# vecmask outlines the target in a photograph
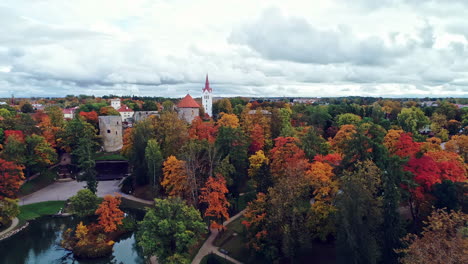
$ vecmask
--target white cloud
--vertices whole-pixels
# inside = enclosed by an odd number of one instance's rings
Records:
[[[132,94],[179,97],[189,92],[198,97],[207,72],[217,95],[274,96],[325,96],[348,95],[394,96],[468,96],[468,39],[465,28],[468,23],[468,9],[463,0],[442,1],[398,0],[372,1],[368,0],[352,1],[337,0],[323,1],[225,1],[203,0],[199,1],[177,0],[154,1],[150,0],[89,0],[71,1],[49,0],[3,0],[0,5],[0,97],[10,96],[13,91],[18,96],[62,96],[68,94]]]

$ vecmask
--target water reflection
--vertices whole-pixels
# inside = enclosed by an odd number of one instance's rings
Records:
[[[144,264],[144,259],[141,250],[136,244],[134,234],[128,234],[115,243],[113,253],[110,257],[92,260],[75,260],[72,253],[60,247],[61,236],[64,230],[75,227],[80,221],[89,222],[85,219],[80,219],[76,217],[59,218],[43,217],[31,222],[28,228],[13,236],[0,242],[0,263],[11,263],[18,264],[25,263],[29,264],[46,263],[102,264],[113,263],[118,264],[122,263],[129,264],[133,263],[140,264]]]

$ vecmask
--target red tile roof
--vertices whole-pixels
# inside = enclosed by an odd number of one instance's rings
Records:
[[[198,108],[200,107],[198,103],[188,94],[178,103],[177,107],[182,108]]]
[[[132,109],[125,105],[121,105],[121,107],[116,111],[121,112],[134,112]]]

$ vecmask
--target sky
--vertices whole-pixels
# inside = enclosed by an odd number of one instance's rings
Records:
[[[287,0],[223,1],[207,0],[84,0],[74,1],[52,0],[0,0],[0,97],[30,97],[35,96],[62,97],[69,94],[108,95],[125,95],[181,97],[188,93],[199,98],[207,73],[215,96],[239,96],[254,97],[277,96],[300,97],[359,96],[397,97],[468,97],[468,0],[315,0],[303,1]]]

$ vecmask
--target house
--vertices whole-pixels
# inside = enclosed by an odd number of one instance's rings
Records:
[[[121,107],[121,100],[118,98],[114,99],[111,99],[111,107],[112,107],[116,110],[120,109]]]
[[[75,113],[78,108],[79,107],[75,107],[71,108],[63,109],[62,110],[64,116],[64,119],[73,119],[75,115]]]
[[[196,116],[199,116],[199,105],[188,93],[177,105],[177,107],[179,118],[191,123]]]
[[[118,109],[116,110],[120,113],[122,121],[123,122],[133,122],[134,111],[132,109],[125,105],[120,105],[122,106]]]

